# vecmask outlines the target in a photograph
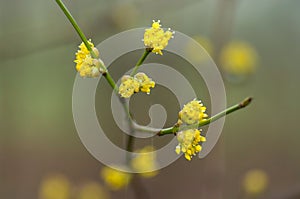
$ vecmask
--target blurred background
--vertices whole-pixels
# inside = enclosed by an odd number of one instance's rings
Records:
[[[300,161],[299,128],[297,124],[300,114],[299,69],[300,57],[300,0],[190,0],[182,1],[166,0],[162,1],[138,0],[85,0],[64,1],[87,36],[96,44],[110,36],[131,28],[150,26],[153,19],[161,19],[162,25],[184,33],[196,39],[211,54],[221,71],[225,82],[228,105],[233,105],[248,96],[253,96],[254,100],[250,107],[228,116],[220,140],[212,152],[204,159],[194,159],[190,162],[182,158],[160,171],[155,177],[147,179],[141,178],[141,182],[151,198],[203,198],[207,199],[278,198],[300,198]],[[110,190],[100,175],[103,165],[91,156],[80,141],[74,125],[72,113],[72,90],[76,73],[73,61],[80,39],[68,21],[54,1],[10,1],[0,0],[0,65],[0,198],[16,199],[21,198],[59,199],[78,198],[84,199],[117,198],[135,198],[131,185],[117,191]],[[162,102],[170,112],[167,126],[175,123],[179,109],[176,99]],[[109,98],[111,90],[105,82],[100,82],[97,98]],[[116,79],[120,78],[121,72],[115,69],[112,75]],[[139,56],[141,52],[135,52],[135,60],[128,61],[128,68]],[[202,100],[209,105],[209,99],[205,90]],[[122,143],[122,136],[114,136],[116,142]],[[160,61],[154,55],[146,61]],[[141,117],[141,123],[147,124],[147,118]],[[131,105],[136,101],[139,108],[139,100],[133,99]],[[162,144],[168,142],[168,138],[163,138]]]

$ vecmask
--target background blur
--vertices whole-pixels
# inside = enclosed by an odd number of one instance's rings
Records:
[[[259,169],[269,178],[266,189],[256,198],[300,198],[300,147],[299,143],[300,135],[298,124],[300,108],[299,76],[300,48],[300,0],[190,0],[182,1],[166,0],[162,1],[144,0],[85,0],[66,1],[66,4],[88,37],[96,44],[112,35],[131,28],[150,26],[153,19],[160,19],[164,26],[191,36],[204,37],[211,42],[213,56],[220,69],[222,65],[219,56],[223,48],[231,41],[237,40],[247,42],[257,55],[256,68],[249,74],[233,74],[222,69],[226,88],[228,105],[234,104],[250,95],[255,97],[251,106],[227,117],[224,129],[216,148],[204,159],[194,159],[191,163],[182,158],[162,170],[156,177],[142,180],[152,198],[201,198],[210,199],[219,198],[230,199],[251,197],[245,193],[243,178],[248,171]],[[39,198],[42,180],[52,175],[61,175],[71,187],[71,191],[75,192],[87,183],[93,182],[106,189],[99,173],[102,165],[90,155],[81,142],[75,129],[72,114],[72,88],[76,73],[73,61],[77,46],[81,41],[59,8],[54,1],[34,1],[0,0],[0,7],[0,129],[0,198],[16,199],[21,198],[26,199]],[[116,192],[106,191],[107,198],[133,198],[132,192],[130,188]],[[168,110],[173,104],[176,109],[169,110],[177,114],[179,108],[175,100],[170,100]],[[108,86],[103,91],[99,89],[102,95],[106,95],[110,91]],[[172,115],[169,125],[175,122],[177,115]],[[202,97],[203,101],[209,104],[209,98]],[[120,78],[116,72],[113,78]],[[71,198],[78,198],[75,193]]]

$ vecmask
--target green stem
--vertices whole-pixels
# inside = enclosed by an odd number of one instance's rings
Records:
[[[57,3],[74,28],[87,48],[90,52],[92,56],[92,57],[97,58],[96,54],[93,51],[86,37],[78,25],[74,18],[71,14],[67,8],[61,0],[56,0]]]
[[[138,61],[130,75],[133,76],[137,73],[138,70],[140,65],[142,65],[145,60],[150,53],[151,52],[150,50],[146,48],[143,54],[139,60]]]
[[[148,127],[142,125],[136,124],[138,123],[133,123],[134,128],[136,131],[140,131],[144,133],[154,134],[158,134],[156,133],[159,132],[161,129],[156,128]]]
[[[134,140],[135,142],[135,140],[133,135],[129,135],[128,138],[126,146],[126,151],[129,152],[133,152]],[[131,156],[128,152],[129,156],[127,157],[127,161],[130,162],[131,158]]]
[[[215,115],[208,119],[204,120],[197,124],[188,126],[180,127],[177,125],[175,125],[172,127],[167,128],[163,129],[156,134],[159,136],[161,136],[169,134],[175,134],[179,131],[186,130],[190,129],[197,128],[204,126],[213,122],[229,114],[245,107],[249,105],[252,100],[252,98],[250,97],[248,98],[247,98],[240,103],[228,108],[225,110]]]
[[[133,191],[134,189],[135,198],[142,198],[146,199],[150,198],[149,196],[146,188],[140,180],[140,176],[136,174],[133,175],[132,183]],[[134,146],[135,140],[136,140],[134,136],[136,129],[136,122],[132,119],[131,114],[127,106],[124,106],[125,110],[127,107],[128,112],[126,113],[128,113],[130,129],[131,132],[129,136],[128,137],[126,145],[126,151],[129,152],[133,152],[134,150]],[[137,72],[140,65],[142,65],[142,64],[151,51],[148,51],[147,48],[144,52],[144,53],[137,63],[133,70],[131,74],[131,76],[134,76]],[[128,166],[132,165],[130,163],[131,159],[132,161],[132,157],[131,153],[127,153],[126,159]]]
[[[103,75],[109,84],[114,90],[118,97],[119,93],[118,95],[118,89],[119,91],[118,87],[117,87],[115,82],[108,71],[103,74]]]
[[[135,141],[134,132],[136,129],[135,127],[137,126],[135,122],[132,118],[128,108],[127,106],[125,107],[124,107],[128,114],[130,126],[131,134],[128,138],[126,147],[126,151],[130,151],[131,152],[133,151],[134,141]],[[150,50],[146,48],[143,54],[139,60],[138,61],[133,70],[131,74],[131,76],[134,76],[137,72],[140,65],[142,65],[145,60],[149,54],[152,50]],[[131,157],[129,155],[127,158],[127,161],[130,161]]]

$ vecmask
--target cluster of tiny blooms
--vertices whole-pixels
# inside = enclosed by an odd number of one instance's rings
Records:
[[[197,100],[195,99],[184,105],[183,109],[179,112],[179,119],[178,123],[181,124],[182,122],[187,124],[190,125],[198,123],[208,117],[208,115],[204,112],[206,111],[206,107],[204,106],[203,105],[200,100]]]
[[[119,93],[122,97],[127,98],[131,97],[133,94],[139,92],[139,91],[144,92],[148,94],[150,93],[150,89],[155,87],[155,82],[144,73],[138,73],[133,77],[132,77],[128,75],[124,75],[121,80],[121,83],[119,87]]]
[[[264,192],[266,189],[268,185],[268,177],[266,173],[262,170],[258,169],[254,169],[247,172],[244,177],[243,184],[245,192],[250,195],[258,195]]]
[[[202,147],[201,148],[200,142],[205,142],[206,140],[207,139],[203,136],[201,136],[201,128],[200,130],[196,129],[187,129],[189,130],[182,131],[178,133],[177,134],[177,139],[179,144],[177,145],[175,150],[177,154],[181,154],[179,153],[182,152],[185,154],[185,158],[190,161],[192,158],[194,156],[201,151]]]
[[[206,141],[206,138],[203,136],[201,136],[201,129],[194,128],[186,130],[178,132],[177,135],[178,144],[175,150],[178,155],[181,151],[185,154],[185,158],[190,161],[192,158],[194,156],[201,151],[202,147],[201,147],[200,143]],[[209,116],[204,112],[206,111],[206,107],[202,104],[200,100],[195,99],[185,104],[183,108],[179,113],[178,125],[196,125],[207,118]]]
[[[83,42],[79,45],[79,49],[76,53],[76,57],[74,62],[76,63],[76,69],[82,77],[98,77],[100,74],[101,69],[100,68],[103,63],[100,59],[94,58],[93,58],[91,54]],[[88,41],[93,51],[98,58],[99,56],[99,51],[95,48],[93,43],[90,41]]]
[[[245,42],[237,41],[233,41],[235,42],[231,42],[225,46],[221,52],[220,59],[223,68],[227,73],[235,75],[246,75],[250,74],[254,72],[257,64],[257,55],[255,49],[249,44]]]
[[[171,29],[169,29],[166,31],[164,31],[161,27],[160,20],[156,21],[153,20],[152,27],[148,29],[145,30],[144,37],[143,41],[144,41],[145,46],[153,50],[151,52],[162,55],[162,50],[167,46],[170,39],[173,38],[174,31],[171,31]]]
[[[60,174],[53,174],[55,175],[51,175],[43,179],[40,186],[39,195],[39,199],[52,199],[57,198],[62,199],[66,199],[70,198],[71,192],[71,184],[70,182],[64,175]]]
[[[157,168],[156,157],[154,150],[155,149],[151,146],[147,146],[142,149],[135,152],[138,153],[131,161],[131,165],[134,171],[136,171],[140,175],[143,177],[148,178],[156,176],[158,172],[153,170],[155,170]]]
[[[132,177],[130,173],[123,172],[109,167],[104,167],[101,171],[101,175],[105,183],[113,190],[118,190],[123,188],[128,185],[131,180],[131,176]]]

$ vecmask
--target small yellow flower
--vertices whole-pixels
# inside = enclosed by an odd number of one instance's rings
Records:
[[[80,76],[85,77],[98,77],[100,74],[100,67],[101,65],[100,60],[96,59],[94,59],[90,56],[88,54],[84,60],[81,66],[80,70],[78,70]]]
[[[150,92],[150,88],[154,88],[155,86],[155,82],[144,73],[138,73],[133,77],[139,82],[140,85],[140,89],[141,91],[146,93],[149,94]]]
[[[208,52],[211,56],[213,53],[213,45],[211,41],[210,42],[209,38],[199,35],[195,36],[192,38],[194,39]]]
[[[199,99],[199,101],[195,99],[184,105],[183,109],[179,112],[179,123],[183,122],[189,125],[198,123],[203,120],[209,116],[204,112],[206,111],[206,107],[204,106],[203,105]]]
[[[101,171],[101,175],[105,183],[113,190],[118,190],[123,188],[128,185],[131,180],[132,177],[130,173],[123,172],[109,167],[104,167]]]
[[[100,59],[92,58],[91,54],[83,42],[79,45],[79,49],[76,53],[76,58],[74,62],[76,63],[76,69],[82,77],[98,77],[100,74],[100,68],[103,63]],[[96,47],[95,49],[93,42],[89,41],[88,42],[93,50],[97,57],[99,56],[99,52]]]
[[[246,173],[243,181],[243,185],[246,192],[247,193],[251,195],[257,195],[263,193],[266,189],[268,185],[268,177],[266,173],[262,170],[258,169],[254,169],[256,170],[251,170]]]
[[[135,92],[139,92],[139,89],[140,85],[138,81],[134,78],[128,75],[126,75],[122,77],[120,86],[119,87],[119,93],[122,97],[127,98],[131,97]]]
[[[155,82],[144,73],[138,73],[133,77],[132,77],[128,75],[124,75],[121,80],[121,83],[119,87],[119,93],[122,97],[127,98],[131,97],[134,93],[136,93],[140,91],[145,92],[148,94],[150,93],[150,89],[155,87]]]
[[[246,75],[250,74],[254,72],[257,65],[257,55],[255,50],[249,43],[238,41],[234,41],[225,46],[221,52],[220,59],[223,68],[227,73],[235,75]]]
[[[177,154],[181,154],[179,153],[182,152],[185,154],[185,158],[190,161],[192,158],[194,156],[201,151],[202,147],[201,148],[200,142],[205,142],[206,140],[207,139],[203,136],[201,136],[201,128],[200,130],[196,129],[187,129],[189,130],[182,131],[178,133],[177,134],[177,139],[179,143],[176,147],[175,151]]]
[[[78,195],[78,199],[107,199],[109,198],[108,195],[105,190],[99,183],[95,182],[90,182],[86,184],[78,191],[80,192],[76,195]]]
[[[168,45],[168,41],[173,37],[174,32],[169,29],[166,31],[164,31],[161,27],[160,20],[156,21],[153,20],[152,27],[148,29],[146,29],[144,34],[144,38],[143,40],[146,47],[151,48],[153,53],[159,54],[162,55],[162,50]]]
[[[71,194],[71,186],[69,181],[64,175],[58,174],[53,174],[55,175],[51,175],[42,180],[40,187],[39,194],[39,199],[69,199]]]
[[[139,154],[131,160],[131,165],[134,171],[135,171],[141,175],[142,176],[146,178],[154,177],[158,172],[152,170],[156,170],[157,166],[156,160],[156,156],[154,152],[153,153],[154,149],[152,146],[148,146],[135,152],[139,153]]]

